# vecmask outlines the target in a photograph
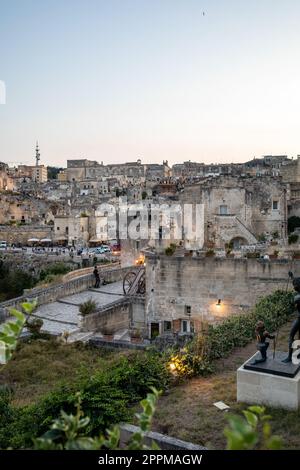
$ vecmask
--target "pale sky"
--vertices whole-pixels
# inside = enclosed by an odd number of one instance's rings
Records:
[[[40,143],[42,163],[63,166],[69,158],[90,158],[106,163],[132,161],[141,158],[143,162],[162,162],[163,158],[171,164],[189,159],[206,163],[243,161],[266,154],[287,154],[295,157],[300,151],[300,0],[9,0],[0,0],[0,79],[6,84],[6,105],[0,104],[0,161],[33,163],[36,139]]]

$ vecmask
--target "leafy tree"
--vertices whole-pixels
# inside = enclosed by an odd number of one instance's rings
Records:
[[[20,269],[12,269],[6,262],[5,264],[2,259],[0,262],[0,299],[3,301],[8,300],[15,297],[22,296],[24,289],[28,289],[32,288],[36,284],[37,280],[31,273],[28,273]]]
[[[63,168],[54,167],[48,166],[47,169],[48,180],[55,179],[57,179],[57,176],[59,172],[63,170]]]

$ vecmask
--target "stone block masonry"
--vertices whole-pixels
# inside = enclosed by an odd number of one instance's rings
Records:
[[[94,277],[92,273],[74,278],[73,278],[62,284],[55,284],[46,288],[36,288],[25,292],[23,296],[0,303],[0,323],[9,317],[9,308],[20,308],[20,303],[33,299],[37,299],[39,306],[54,302],[59,299],[75,294],[83,292],[92,287],[94,283]],[[100,273],[101,279],[104,279],[108,283],[110,283],[122,280],[129,268],[117,268],[104,266],[100,268]]]
[[[273,292],[277,289],[285,289],[288,281],[288,271],[292,268],[289,260],[275,260],[269,261],[253,259],[203,258],[148,255],[146,262],[146,283],[147,289],[145,302],[147,322],[163,321],[173,321],[179,318],[213,322],[218,321],[231,314],[241,313],[252,307],[259,298]],[[300,262],[295,260],[292,269],[295,275],[300,275]]]

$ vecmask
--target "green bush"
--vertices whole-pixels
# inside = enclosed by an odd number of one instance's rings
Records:
[[[23,290],[32,288],[36,284],[37,280],[33,275],[24,271],[20,269],[13,269],[8,263],[1,260],[0,263],[0,293],[1,301],[3,301],[23,295]]]
[[[80,304],[79,309],[80,313],[85,316],[95,312],[97,308],[97,305],[95,301],[91,299],[90,299]]]
[[[286,322],[293,311],[293,294],[278,290],[271,294],[259,300],[251,312],[229,317],[221,323],[217,325],[208,325],[207,331],[194,338],[187,348],[189,353],[199,356],[203,364],[203,372],[207,372],[211,366],[211,362],[216,359],[228,356],[235,347],[243,347],[253,340],[255,336],[255,326],[258,320],[264,321],[267,330],[273,332]],[[203,339],[205,346],[200,354],[198,352],[199,337]],[[198,371],[202,370],[198,363]],[[204,367],[205,363],[207,367]]]
[[[167,256],[171,256],[175,253],[176,249],[176,244],[171,243],[170,246],[169,246],[165,249],[165,253]]]
[[[28,320],[25,324],[25,325],[34,338],[38,338],[40,334],[42,326],[43,326],[43,320],[40,318],[34,318],[30,320]]]
[[[130,420],[134,413],[134,405],[145,396],[152,386],[161,389],[166,389],[169,379],[169,375],[162,357],[155,352],[139,353],[123,356],[114,362],[108,370],[98,372],[90,377],[79,378],[72,386],[65,384],[48,394],[36,404],[28,406],[18,407],[11,406],[9,394],[0,397],[0,448],[31,448],[33,439],[47,431],[54,419],[58,418],[62,409],[67,413],[73,413],[77,400],[77,392],[80,391],[82,401],[81,406],[84,413],[89,419],[87,431],[90,435],[103,432],[110,426],[125,420]]]
[[[214,257],[215,255],[215,251],[212,249],[208,249],[205,254],[206,257]]]
[[[266,240],[266,235],[263,233],[259,235],[258,236],[257,238],[259,242],[265,242]]]
[[[298,242],[298,235],[296,234],[290,234],[288,238],[288,242],[289,244],[293,244]]]
[[[58,275],[62,275],[67,273],[71,270],[70,266],[62,262],[59,262],[48,265],[44,270],[41,270],[40,275],[40,279],[41,281],[45,280],[48,276],[53,278],[53,276]]]

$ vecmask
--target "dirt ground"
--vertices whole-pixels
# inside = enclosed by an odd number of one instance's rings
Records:
[[[219,401],[223,401],[230,406],[230,412],[239,413],[248,406],[236,402],[236,370],[246,360],[256,352],[255,341],[245,347],[236,349],[228,358],[216,361],[216,372],[207,378],[195,378],[171,389],[169,393],[160,398],[152,429],[185,440],[202,445],[212,449],[224,449],[226,445],[223,430],[227,423],[227,412],[218,410],[212,403]],[[269,408],[268,412],[273,417],[271,422],[273,433],[281,436],[284,443],[284,448],[300,449],[300,412],[273,409]],[[280,328],[277,344],[277,350],[287,351],[287,340],[291,322]],[[270,344],[269,353],[272,353],[273,344]]]

